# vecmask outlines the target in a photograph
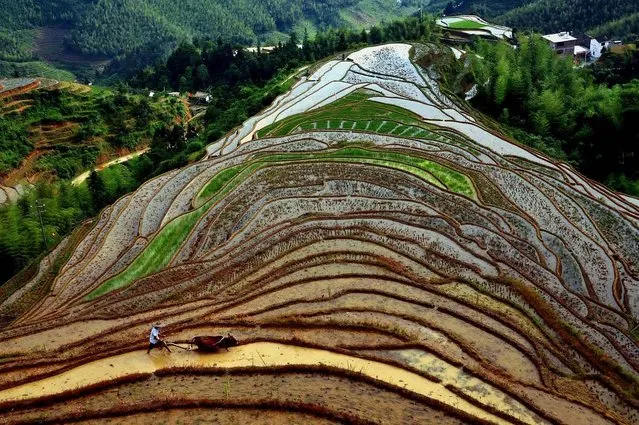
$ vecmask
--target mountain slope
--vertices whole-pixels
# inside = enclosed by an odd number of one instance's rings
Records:
[[[110,57],[130,53],[138,49],[162,51],[180,41],[195,37],[215,39],[219,37],[246,44],[256,43],[258,36],[264,42],[273,42],[304,20],[319,28],[330,26],[371,24],[388,17],[390,12],[396,17],[414,12],[413,0],[408,0],[399,5],[393,0],[306,0],[299,2],[287,0],[190,0],[179,2],[164,0],[109,0],[73,2],[67,0],[55,2],[32,0],[17,3],[6,0],[0,0],[0,20],[6,23],[0,33],[0,59],[11,60],[27,60],[33,58],[34,29],[44,27],[61,26],[67,30],[65,46],[73,52],[93,56],[97,55]]]
[[[639,7],[636,1],[629,0],[539,0],[504,13],[497,20],[508,25],[522,29],[533,29],[537,31],[547,33],[567,30],[572,31],[588,31],[600,25],[623,18],[639,11]]]
[[[443,11],[447,15],[472,13],[477,14],[485,18],[492,18],[515,8],[528,4],[536,0],[495,0],[488,2],[481,0],[461,0],[457,1],[441,0],[436,0],[428,3],[426,9],[433,12],[439,12]]]
[[[639,40],[639,10],[637,12],[605,23],[593,28],[591,31],[594,36],[606,38],[625,38],[631,40]]]
[[[576,173],[571,167],[526,149],[483,127],[480,116],[452,101],[415,62],[428,66],[435,46],[396,44],[369,48],[317,65],[271,106],[210,146],[204,160],[159,176],[105,209],[92,225],[81,228],[40,264],[40,270],[18,276],[1,289],[0,402],[6,422],[101,420],[125,416],[141,421],[160,415],[215,420],[233,413],[236,420],[251,417],[258,408],[264,411],[259,424],[313,415],[312,423],[422,423],[629,424],[637,422],[638,339],[632,335],[639,309],[639,201],[616,194]],[[227,352],[204,354],[175,348],[172,354],[144,351],[149,324],[162,320],[169,340],[186,344],[193,336],[233,333],[241,343]]]
[[[432,12],[438,13],[442,11],[448,15],[472,13],[518,29],[523,29],[546,33],[564,31],[584,31],[597,36],[618,37],[633,41],[637,35],[635,15],[639,12],[639,7],[634,0],[587,0],[583,1],[571,0],[500,0],[488,2],[481,0],[466,0],[451,2],[442,0],[429,3],[426,9]]]

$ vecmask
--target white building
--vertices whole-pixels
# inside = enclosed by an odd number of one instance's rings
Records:
[[[590,55],[593,60],[596,60],[600,58],[602,54],[603,45],[595,39],[592,39],[590,43]]]
[[[569,32],[565,31],[560,33],[543,35],[543,38],[548,41],[553,49],[558,54],[567,56],[568,55],[574,55],[575,45],[576,47],[577,38],[573,37]]]

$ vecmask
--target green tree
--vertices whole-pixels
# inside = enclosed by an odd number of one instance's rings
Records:
[[[88,187],[92,198],[93,206],[93,210],[98,211],[104,206],[105,206],[108,200],[108,196],[104,182],[99,174],[95,170],[91,171],[91,172],[87,181]]]
[[[196,67],[195,86],[197,88],[205,88],[208,84],[210,79],[210,75],[208,69],[205,64],[201,64]]]
[[[343,31],[339,31],[338,38],[338,42],[336,48],[337,51],[344,51],[348,49],[348,45],[346,39],[346,35],[344,31],[342,30]]]
[[[378,27],[374,26],[370,28],[369,39],[371,44],[379,44],[383,42],[383,34],[382,30]]]

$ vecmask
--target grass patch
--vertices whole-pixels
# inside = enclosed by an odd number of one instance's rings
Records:
[[[241,170],[246,166],[239,165],[237,166],[231,167],[223,170],[214,177],[204,188],[197,196],[198,199],[207,198],[211,198],[222,187],[241,172]]]
[[[186,214],[177,218],[164,228],[153,240],[140,256],[126,269],[121,273],[110,279],[85,297],[86,300],[91,300],[117,289],[125,286],[139,278],[153,273],[165,267],[169,262],[188,233],[188,232],[195,224],[201,215],[197,210]]]
[[[254,166],[243,167],[239,166],[220,171],[204,188],[201,193],[205,192],[212,197],[209,201],[192,211],[176,218],[164,227],[138,257],[122,272],[111,278],[86,296],[85,300],[89,301],[117,289],[125,287],[134,281],[163,269],[171,260],[197,222],[210,207],[214,203],[228,192],[234,186],[255,170]]]
[[[372,96],[364,92],[357,91],[337,101],[313,111],[295,115],[270,125],[257,132],[257,138],[270,137],[279,137],[288,135],[297,131],[319,129],[340,129],[340,125],[344,123],[341,128],[350,130],[355,121],[355,130],[366,131],[376,131],[383,134],[390,134],[399,124],[426,129],[420,116],[398,106],[384,104],[368,100]],[[396,130],[394,134],[398,134]]]
[[[448,24],[448,28],[455,29],[468,29],[466,30],[480,29],[485,28],[487,25],[479,23],[474,21],[466,20],[460,20],[462,21],[453,22]]]

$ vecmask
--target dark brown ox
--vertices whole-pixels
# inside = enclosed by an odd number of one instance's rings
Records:
[[[237,340],[230,334],[226,336],[197,336],[191,339],[190,343],[197,346],[199,351],[215,352],[222,348],[228,350],[228,348],[237,346],[239,344]]]

